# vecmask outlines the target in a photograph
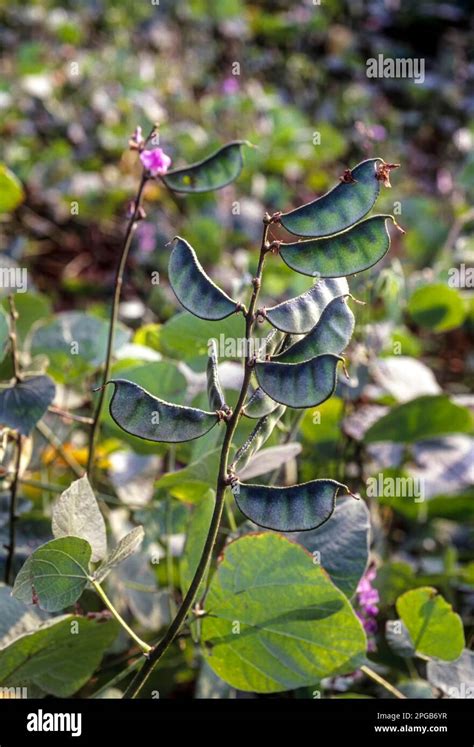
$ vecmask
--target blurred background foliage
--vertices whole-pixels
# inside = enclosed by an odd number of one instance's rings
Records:
[[[24,186],[25,198],[14,211],[0,202],[2,263],[29,267],[29,293],[17,295],[19,331],[30,370],[46,370],[61,386],[59,405],[90,413],[90,390],[97,377],[126,212],[141,172],[135,154],[127,150],[127,140],[138,123],[146,131],[155,120],[160,123],[160,144],[176,167],[202,158],[228,140],[243,138],[253,145],[244,149],[245,167],[239,180],[218,193],[174,199],[157,183],[149,182],[146,192],[146,219],[138,226],[124,286],[116,371],[169,400],[205,405],[204,367],[209,336],[241,336],[240,318],[213,325],[182,314],[165,278],[171,237],[180,233],[194,246],[207,270],[227,290],[239,294],[254,268],[264,211],[286,210],[330,189],[344,169],[372,155],[402,164],[378,203],[379,212],[393,212],[407,235],[393,235],[392,250],[382,266],[351,280],[351,292],[367,305],[353,307],[357,317],[356,338],[347,356],[351,380],[340,384],[337,396],[271,438],[269,447],[281,439],[302,441],[302,454],[282,467],[287,479],[342,478],[364,494],[364,480],[373,473],[422,475],[427,481],[428,500],[422,504],[400,498],[371,501],[374,557],[382,564],[378,576],[382,615],[387,615],[397,595],[423,582],[437,585],[462,614],[469,638],[472,633],[474,590],[472,485],[474,457],[471,430],[460,434],[445,421],[443,435],[430,433],[431,406],[427,405],[424,438],[392,435],[383,446],[364,442],[365,430],[390,408],[426,395],[448,394],[458,407],[472,409],[474,303],[466,272],[473,264],[474,128],[472,7],[468,0],[420,2],[397,0],[299,2],[224,0],[139,2],[31,0],[28,4],[1,3],[0,128],[3,161]],[[177,588],[178,559],[192,504],[213,484],[220,434],[217,428],[201,440],[175,448],[151,446],[121,433],[107,415],[101,447],[101,496],[116,533],[132,517],[146,525],[145,563],[152,583]],[[63,445],[61,454],[42,434],[32,451],[22,531],[24,553],[43,540],[51,493],[34,486],[35,481],[65,486],[86,461],[84,431],[48,416]],[[188,693],[196,675],[190,641],[182,639],[154,684],[163,693]],[[406,79],[366,78],[366,60],[378,56],[424,58],[426,79],[422,85]],[[309,282],[277,261],[269,261],[263,291],[265,300],[289,297],[307,289]],[[79,357],[65,354],[65,327],[86,311],[89,325]],[[146,628],[152,614],[124,577],[120,581],[125,606]],[[226,360],[223,372],[230,400],[236,396],[236,364]],[[381,640],[378,655],[385,668],[404,669]],[[146,557],[158,546],[170,561],[153,569]],[[164,594],[151,629],[157,630],[166,619]],[[0,363],[4,380],[10,374],[8,359]],[[466,282],[450,283],[455,268]],[[150,283],[151,272],[160,272],[160,285]],[[252,425],[243,422],[239,439]]]

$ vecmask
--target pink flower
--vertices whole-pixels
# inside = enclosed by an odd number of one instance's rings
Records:
[[[166,174],[171,163],[171,158],[165,154],[161,148],[157,148],[153,150],[145,150],[140,155],[140,159],[145,170],[153,177],[160,176]]]
[[[225,79],[222,84],[222,91],[224,94],[231,95],[236,94],[239,90],[239,83],[235,76],[230,76]]]

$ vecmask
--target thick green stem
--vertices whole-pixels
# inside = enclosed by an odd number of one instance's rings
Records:
[[[124,274],[133,235],[139,217],[144,188],[148,177],[143,172],[134,203],[134,208],[126,232],[119,264],[116,272],[115,285],[108,336],[106,355],[101,387],[90,433],[89,450],[87,472],[91,480],[94,466],[95,451],[99,430],[100,422],[105,396],[105,385],[109,379],[114,345],[115,333]]]
[[[128,625],[121,616],[107,596],[99,582],[95,581],[91,578],[91,584],[97,592],[112,614],[122,627],[128,634],[138,645],[145,654],[147,654],[152,650],[150,645],[140,639]]]
[[[246,314],[246,325],[245,334],[247,342],[246,357],[244,363],[244,376],[238,400],[231,416],[226,424],[226,431],[222,446],[217,480],[215,505],[203,551],[192,581],[174,619],[163,637],[147,656],[143,666],[124,693],[124,698],[136,698],[156,666],[179,632],[193,604],[210,562],[217,539],[225,504],[225,492],[229,482],[228,469],[229,451],[248,391],[254,362],[248,357],[250,348],[249,342],[255,321],[255,310],[260,288],[265,255],[268,250],[267,238],[270,221],[266,216],[264,223],[264,228],[261,248],[256,276],[253,280],[253,290],[248,310]]]

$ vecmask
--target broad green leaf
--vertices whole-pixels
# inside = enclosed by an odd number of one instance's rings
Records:
[[[197,567],[202,555],[205,542],[207,537],[215,503],[215,491],[209,490],[204,495],[198,505],[193,508],[186,532],[186,542],[179,566],[180,574],[180,585],[183,596],[187,593]],[[205,583],[205,577],[200,585],[197,597],[198,600]]]
[[[219,288],[204,271],[193,248],[183,238],[175,237],[173,249],[170,256],[168,271],[170,284],[177,298],[185,309],[189,311],[194,315],[202,319],[215,321],[223,319],[238,311],[241,306]]]
[[[391,409],[389,413],[378,420],[365,432],[364,440],[368,443],[380,441],[393,441],[399,443],[409,443],[452,433],[471,433],[473,428],[473,419],[468,409],[453,403],[446,394],[438,396],[423,396],[400,405]]]
[[[298,532],[314,529],[322,525],[330,518],[334,511],[338,492],[342,488],[348,490],[346,486],[334,480],[328,479],[319,479],[288,487],[276,487],[241,483],[237,482],[233,487],[233,492],[237,505],[244,515],[259,526],[281,532]]]
[[[281,353],[273,358],[274,362],[287,363],[299,363],[322,354],[332,353],[338,355],[346,348],[352,336],[355,323],[354,316],[344,297],[334,298],[326,307],[319,320],[311,331],[304,338],[290,337],[290,345]]]
[[[383,258],[390,248],[390,237],[387,227],[387,220],[393,220],[392,216],[379,215],[370,218],[343,232],[329,238],[315,239],[280,245],[279,253],[287,265],[292,269],[305,275],[324,278],[336,278],[354,274],[365,270],[373,266]]]
[[[36,609],[16,599],[11,596],[11,588],[0,582],[0,607],[1,611],[0,620],[0,649],[5,648],[13,640],[24,633],[36,628],[43,622],[43,618],[39,614]]]
[[[114,421],[125,431],[135,436],[152,441],[174,443],[193,440],[202,436],[214,427],[218,421],[218,416],[214,413],[208,412],[194,408],[168,403],[153,396],[139,386],[123,379],[115,379],[108,382],[114,385],[114,392],[109,407],[110,413]]]
[[[451,605],[432,587],[421,587],[407,592],[397,599],[396,606],[397,611],[409,634],[417,654],[426,657],[433,657],[447,661],[452,661],[458,658],[461,654],[465,645],[463,625],[460,617],[452,609]]]
[[[261,387],[257,387],[250,397],[243,410],[243,414],[249,418],[255,419],[264,417],[274,411],[278,406],[278,402],[276,402],[265,393]]]
[[[209,343],[208,360],[206,374],[207,372],[207,390],[209,403],[212,410],[223,410],[226,406],[225,399],[219,379],[218,366],[217,345],[215,339],[211,339]]]
[[[304,549],[282,537],[269,533],[248,535],[229,544],[211,584],[206,600],[206,615],[202,620],[202,635],[206,660],[217,675],[239,690],[258,692],[278,692],[311,685],[324,677],[354,671],[362,662],[367,642],[362,627],[345,596],[337,589]]]
[[[474,696],[474,652],[465,649],[459,658],[454,661],[449,663],[438,661],[429,661],[427,665],[427,678],[429,682],[450,698],[465,699],[472,699]]]
[[[32,332],[29,344],[31,355],[37,355],[42,354],[47,355],[50,362],[49,371],[58,382],[68,383],[71,377],[81,377],[99,368],[104,362],[106,353],[109,325],[108,321],[80,311],[71,311],[57,314],[54,319],[36,326]],[[118,349],[128,341],[131,333],[119,323],[116,329],[114,350]]]
[[[0,682],[6,686],[23,686],[30,683],[55,696],[62,698],[69,697],[83,686],[90,678],[99,665],[103,655],[117,636],[119,628],[115,621],[99,621],[77,616],[67,615],[49,621],[36,630],[25,634],[15,640],[8,646],[0,650]]]
[[[311,331],[320,318],[323,311],[334,298],[347,295],[349,291],[347,282],[345,278],[316,282],[311,289],[301,295],[270,308],[261,310],[261,314],[275,327],[284,332],[299,334],[307,333]]]
[[[50,612],[55,612],[63,609],[73,604],[81,595],[89,579],[89,565],[91,558],[91,548],[88,542],[77,537],[71,536],[53,540],[43,545],[33,552],[27,560],[16,577],[12,593],[14,597],[26,603],[31,603],[35,598],[41,609]]]
[[[88,542],[91,547],[92,553],[91,560],[96,563],[105,556],[107,549],[107,543],[105,523],[87,476],[83,477],[73,482],[60,496],[52,508],[52,529],[55,538],[71,536],[82,538]]]
[[[21,183],[14,173],[9,170],[4,164],[0,164],[0,213],[8,213],[16,209],[23,200],[25,196],[23,188]]]
[[[169,171],[161,178],[172,191],[187,193],[201,193],[220,189],[235,180],[242,170],[243,162],[241,149],[243,145],[249,144],[245,141],[235,141],[227,144],[206,158],[184,168]]]
[[[227,349],[225,343],[244,338],[245,334],[245,323],[242,315],[232,315],[218,322],[199,319],[186,311],[175,315],[162,326],[160,333],[160,349],[166,354],[184,360],[191,360],[199,356],[207,356],[209,339],[216,338],[219,342],[219,347],[223,341],[224,349],[220,351],[223,358],[230,359],[240,357],[234,349],[235,345],[229,344]]]
[[[355,500],[351,497],[343,498],[338,501],[331,519],[315,530],[298,534],[293,538],[308,550],[329,575],[334,584],[348,597],[352,597],[356,590],[358,584],[366,569],[369,557],[370,517],[366,504],[361,500]]]
[[[417,288],[411,296],[407,305],[407,310],[411,317],[418,325],[431,329],[435,332],[445,332],[460,326],[464,321],[467,311],[467,307],[460,293],[454,288],[439,283]]]
[[[239,471],[244,469],[254,454],[260,450],[271,435],[274,429],[286,410],[286,406],[280,405],[272,412],[259,420],[250,435],[242,446],[238,450],[233,461],[232,467],[238,467]]]
[[[216,448],[203,457],[200,458],[183,469],[167,473],[160,478],[157,484],[158,489],[165,489],[173,496],[181,500],[191,503],[196,503],[200,501],[209,488],[213,488],[215,485],[221,451],[221,448]]]
[[[12,386],[0,389],[0,424],[7,426],[18,431],[23,435],[29,435],[36,424],[42,417],[53,400],[55,395],[55,386],[52,380],[47,376],[33,376],[16,383]]]
[[[351,226],[365,216],[373,206],[380,192],[380,182],[377,176],[377,168],[382,159],[374,158],[360,163],[351,171],[354,182],[346,183],[342,181],[335,187],[323,196],[307,204],[293,210],[281,216],[281,224],[292,234],[308,237],[321,237],[337,233]]]
[[[100,583],[104,580],[111,570],[120,564],[138,551],[143,541],[145,535],[143,526],[138,526],[132,530],[119,541],[117,545],[110,554],[105,559],[94,575],[94,579]]]
[[[322,403],[332,395],[335,389],[337,381],[337,365],[342,359],[339,355],[325,354],[300,363],[256,362],[255,369],[257,379],[260,386],[266,394],[276,401],[293,408],[303,408],[312,407]]]

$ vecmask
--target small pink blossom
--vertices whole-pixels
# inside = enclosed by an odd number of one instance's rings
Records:
[[[236,94],[239,90],[239,83],[235,76],[229,76],[223,81],[222,86],[222,91],[224,94],[231,95]]]
[[[155,148],[157,149],[143,151],[140,155],[140,159],[144,168],[153,177],[160,176],[166,174],[171,164],[171,158],[167,155],[164,152],[161,148]]]

